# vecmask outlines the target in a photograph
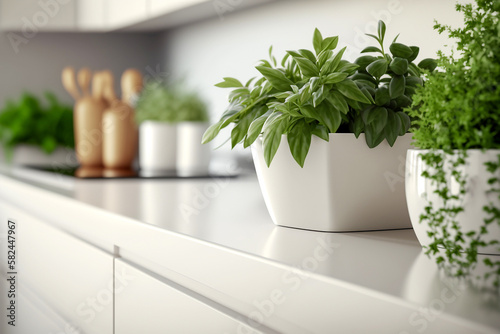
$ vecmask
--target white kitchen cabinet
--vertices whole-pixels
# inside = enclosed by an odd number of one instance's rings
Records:
[[[84,333],[113,334],[113,256],[38,219],[25,213],[23,209],[4,203],[0,203],[0,214],[2,242],[2,259],[6,253],[6,248],[3,243],[7,232],[6,226],[9,219],[16,221],[16,268],[18,283],[18,293],[24,294],[28,289],[38,296],[41,300],[52,308],[67,324],[80,329]],[[30,321],[18,314],[18,322]],[[2,262],[2,272],[11,271],[4,267],[6,263]],[[51,210],[58,210],[54,206]]]
[[[102,0],[79,0],[77,6],[77,26],[78,30],[85,31],[101,31],[106,29],[106,1]]]
[[[263,333],[238,320],[238,316],[212,301],[198,295],[191,291],[161,277],[146,272],[120,259],[115,259],[115,334],[134,334],[139,333],[158,334],[171,333],[196,334],[250,333],[254,334]],[[226,311],[233,314],[229,315]]]
[[[190,6],[209,1],[210,0],[150,0],[150,6],[149,11],[150,15],[154,17],[161,15],[165,13],[171,12]]]
[[[148,15],[148,0],[106,0],[107,25],[109,29],[115,29],[124,27],[128,25],[140,22],[146,20]]]
[[[30,38],[40,31],[72,31],[76,29],[76,0],[0,0],[0,27],[4,30],[9,30],[22,31],[25,38]]]

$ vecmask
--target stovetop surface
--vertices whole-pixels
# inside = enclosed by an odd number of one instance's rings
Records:
[[[24,165],[23,167],[28,169],[55,174],[82,179],[164,179],[198,179],[219,177],[233,178],[238,176],[238,173],[222,172],[208,172],[193,174],[180,173],[177,171],[149,171],[130,169],[108,169],[100,167],[92,167],[72,166],[58,167],[43,165]]]

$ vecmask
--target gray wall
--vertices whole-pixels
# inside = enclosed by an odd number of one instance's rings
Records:
[[[146,74],[149,70],[164,64],[158,51],[158,34],[150,34],[114,33],[104,34],[76,33],[40,33],[28,40],[27,44],[19,44],[17,54],[8,37],[9,32],[1,32],[0,37],[0,104],[2,108],[7,98],[18,98],[23,91],[28,91],[39,95],[48,90],[52,91],[64,101],[69,103],[73,101],[61,85],[61,70],[68,65],[74,66],[76,69],[87,66],[94,70],[109,69],[115,73],[115,81],[119,81],[119,76],[126,68],[133,67],[140,69]]]

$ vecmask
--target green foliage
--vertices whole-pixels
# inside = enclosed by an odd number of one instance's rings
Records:
[[[500,1],[489,1],[477,0],[475,5],[457,5],[457,10],[463,12],[465,19],[465,27],[456,29],[438,24],[434,26],[440,33],[447,31],[451,38],[457,39],[457,48],[460,57],[448,56],[439,52],[439,71],[427,75],[425,87],[416,91],[413,104],[409,110],[411,116],[416,118],[414,133],[415,144],[422,149],[442,149],[446,150],[480,148],[485,149],[500,148],[500,86],[498,82],[500,75],[500,40],[499,17]]]
[[[166,86],[155,82],[146,85],[138,101],[135,114],[137,123],[140,123],[147,120],[174,123],[187,121],[200,122],[205,122],[209,120],[206,104],[201,99],[196,93],[185,91],[177,85]]]
[[[457,10],[463,13],[465,24],[463,28],[456,29],[436,23],[435,28],[439,33],[448,32],[449,37],[457,40],[456,51],[450,57],[439,51],[438,71],[426,74],[425,86],[418,89],[413,97],[413,103],[408,110],[409,114],[416,119],[413,129],[415,144],[422,149],[431,149],[430,153],[422,155],[429,168],[421,175],[433,182],[437,188],[435,192],[445,205],[437,209],[430,201],[420,219],[429,225],[428,234],[432,241],[427,251],[427,255],[436,257],[436,262],[449,273],[455,276],[468,276],[475,267],[478,261],[477,254],[479,247],[489,246],[499,244],[498,239],[485,243],[484,238],[491,224],[500,224],[500,209],[490,202],[482,208],[487,215],[477,231],[463,231],[456,218],[464,211],[463,203],[467,188],[466,177],[463,173],[463,167],[466,163],[467,149],[500,149],[500,110],[500,86],[497,81],[500,76],[500,1],[476,0],[474,4],[456,5]],[[500,195],[500,155],[497,160],[486,163],[486,169],[491,175],[489,192]],[[493,287],[498,288],[500,284],[500,262],[485,258],[484,263],[491,270],[483,277],[485,280],[492,279]],[[449,180],[444,175],[451,175],[460,187],[459,194],[451,195]],[[432,69],[433,65],[426,61],[421,67]]]
[[[16,145],[23,144],[28,144],[41,147],[46,153],[50,153],[58,146],[74,148],[73,119],[73,112],[71,107],[60,104],[55,95],[46,92],[45,96],[48,102],[47,106],[42,105],[38,98],[28,93],[24,93],[18,102],[9,100],[0,112],[0,140],[4,147],[7,158],[11,158],[12,150]]]
[[[357,83],[363,92],[370,95],[374,102],[370,104],[360,104],[360,108],[349,114],[351,131],[357,136],[364,131],[367,144],[370,148],[378,146],[385,138],[392,147],[398,136],[404,135],[409,129],[410,120],[404,108],[411,104],[413,94],[416,88],[421,87],[423,83],[421,72],[422,62],[417,66],[413,62],[418,56],[419,48],[415,46],[408,46],[396,42],[397,36],[389,47],[390,53],[385,53],[384,44],[386,28],[384,21],[379,21],[378,36],[367,34],[378,42],[378,46],[370,46],[362,50],[362,53],[374,53],[374,56],[363,55],[354,62],[360,66],[352,78],[358,79]],[[431,59],[423,60],[423,65],[430,67],[436,62]]]
[[[313,135],[328,141],[329,133],[342,132],[354,132],[357,137],[362,131],[367,133],[367,142],[370,147],[375,147],[386,137],[392,146],[397,136],[402,135],[408,130],[410,121],[407,115],[401,111],[403,107],[409,105],[412,91],[405,91],[406,86],[412,87],[423,84],[418,74],[411,74],[414,80],[406,83],[405,78],[408,74],[410,64],[418,71],[417,67],[411,63],[412,59],[397,59],[393,62],[391,56],[383,54],[383,41],[385,34],[385,23],[379,22],[379,36],[375,37],[381,44],[382,57],[364,56],[352,63],[342,59],[346,47],[335,52],[338,42],[338,36],[324,38],[317,28],[313,34],[313,51],[302,49],[295,51],[288,51],[279,65],[272,53],[272,46],[269,50],[270,61],[262,59],[256,68],[263,77],[256,80],[252,79],[244,85],[236,79],[226,78],[215,86],[234,89],[229,96],[229,106],[218,122],[210,127],[204,135],[203,142],[208,142],[215,138],[220,131],[232,123],[236,124],[231,133],[232,147],[242,142],[245,148],[250,145],[262,134],[266,164],[269,166],[281,142],[282,134],[287,135],[291,153],[298,164],[303,167]],[[364,51],[379,51],[377,47],[370,47]],[[417,48],[411,50],[413,56],[419,52]],[[397,77],[389,84],[392,77]]]

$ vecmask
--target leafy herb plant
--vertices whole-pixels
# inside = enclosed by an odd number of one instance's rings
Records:
[[[500,149],[500,113],[498,107],[500,103],[500,86],[497,81],[500,76],[500,31],[499,27],[500,1],[475,0],[475,4],[457,5],[457,10],[463,13],[465,26],[457,29],[435,23],[435,28],[439,33],[448,32],[449,37],[457,40],[456,50],[459,55],[446,56],[443,52],[439,53],[439,70],[428,75],[425,87],[418,89],[413,97],[414,101],[409,111],[410,115],[416,118],[413,131],[416,145],[423,149],[431,149],[430,153],[422,154],[422,158],[429,167],[422,175],[433,182],[438,190],[434,191],[443,202],[443,206],[436,206],[429,201],[420,218],[421,222],[429,226],[428,235],[433,240],[427,250],[427,255],[435,257],[438,264],[454,276],[467,276],[477,264],[479,247],[490,246],[499,244],[499,240],[484,241],[492,224],[500,225],[500,209],[497,204],[500,199],[500,158],[485,165],[485,172],[491,173],[488,192],[495,194],[496,202],[485,203],[483,209],[487,217],[476,231],[464,231],[457,220],[460,214],[464,211],[463,204],[468,185],[464,167],[467,163],[467,149]],[[487,258],[483,261],[491,270],[485,275],[485,279],[493,277],[493,283],[497,288],[500,284],[500,261],[493,261]],[[451,193],[448,174],[460,186],[459,193]]]
[[[410,119],[404,111],[412,102],[412,97],[416,89],[423,85],[421,69],[434,70],[437,62],[433,59],[424,59],[417,65],[413,63],[419,54],[419,46],[408,46],[396,42],[399,35],[394,39],[389,48],[390,54],[385,52],[384,45],[386,26],[383,21],[379,21],[378,30],[378,35],[366,34],[376,41],[379,45],[367,47],[360,52],[375,54],[361,56],[354,62],[359,66],[356,72],[351,78],[356,80],[362,91],[370,94],[374,103],[362,105],[356,108],[349,114],[350,122],[350,130],[358,137],[360,133],[365,132],[367,145],[372,148],[378,146],[385,138],[392,147],[398,136],[404,135],[410,127]]]
[[[23,144],[28,144],[41,147],[47,153],[51,153],[58,146],[74,148],[73,119],[73,112],[71,107],[61,104],[53,94],[47,92],[45,96],[48,102],[47,106],[42,105],[38,98],[30,94],[26,93],[21,96],[20,100],[16,102],[9,100],[0,112],[0,138],[5,150],[6,157],[10,158],[12,154],[12,150],[16,145]]]
[[[357,138],[362,132],[366,132],[366,141],[370,147],[375,147],[387,138],[390,145],[394,144],[397,136],[406,133],[410,125],[410,119],[401,109],[409,104],[413,87],[422,84],[419,71],[411,61],[415,59],[419,51],[400,45],[394,48],[395,55],[401,55],[407,58],[395,57],[395,61],[383,51],[383,42],[385,34],[385,23],[379,22],[379,37],[372,36],[381,43],[381,57],[365,56],[352,63],[342,58],[346,48],[335,51],[339,40],[338,36],[323,38],[319,30],[315,30],[313,37],[313,51],[302,49],[295,51],[288,51],[279,65],[270,48],[269,53],[270,61],[262,60],[256,68],[263,76],[254,82],[255,77],[243,85],[238,79],[226,78],[215,86],[226,88],[234,88],[229,97],[229,106],[218,122],[211,126],[204,135],[203,142],[208,142],[215,138],[220,131],[232,123],[236,124],[231,133],[232,148],[241,142],[245,148],[249,146],[262,134],[264,157],[269,166],[281,142],[282,135],[286,135],[292,156],[302,168],[314,135],[328,142],[330,133],[343,132],[354,132]],[[379,51],[378,47],[369,47],[365,52]],[[412,76],[406,85],[406,77]],[[411,55],[402,53],[411,50]]]
[[[196,93],[186,91],[177,84],[171,84],[167,86],[154,82],[146,85],[137,103],[136,110],[136,119],[138,123],[148,120],[163,122],[174,123],[189,121],[194,122],[205,122],[209,120],[207,106]]]

